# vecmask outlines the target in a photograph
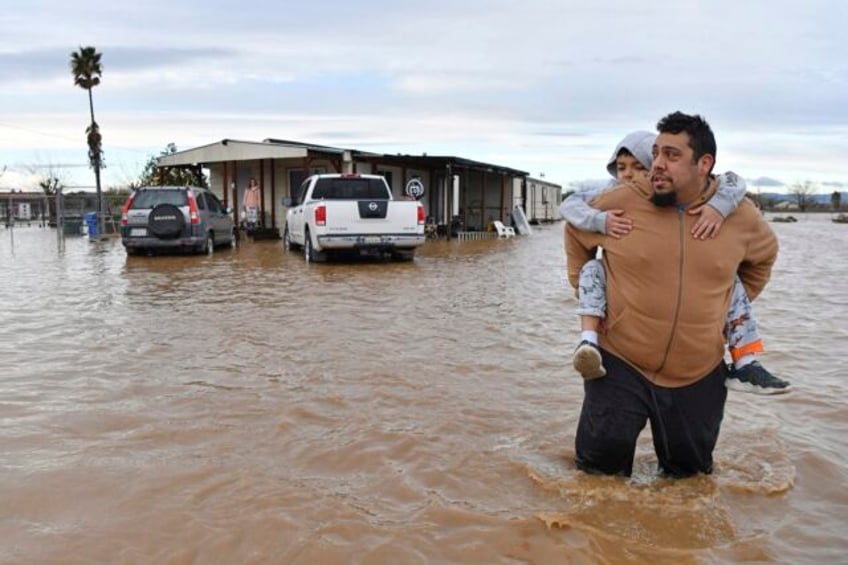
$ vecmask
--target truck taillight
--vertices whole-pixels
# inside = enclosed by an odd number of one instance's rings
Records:
[[[199,224],[200,222],[196,200],[193,194],[192,195],[189,191],[188,195],[188,199],[190,218],[190,223],[193,225]]]
[[[425,224],[425,211],[423,205],[419,204],[417,210],[417,216],[418,224],[421,225]]]
[[[326,206],[322,204],[315,207],[315,225],[322,226],[326,226]]]
[[[128,226],[128,211],[132,204],[135,195],[134,191],[127,199],[122,207],[121,212],[121,226]]]

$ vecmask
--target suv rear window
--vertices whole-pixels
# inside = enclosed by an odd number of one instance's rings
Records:
[[[188,205],[186,191],[181,189],[156,189],[154,190],[144,190],[137,193],[132,203],[132,209],[151,209],[157,205],[162,204],[171,204],[177,206],[184,206]]]
[[[366,199],[370,200],[383,199],[388,199],[388,192],[385,183],[382,179],[356,178],[326,178],[319,179],[312,194],[313,199]]]

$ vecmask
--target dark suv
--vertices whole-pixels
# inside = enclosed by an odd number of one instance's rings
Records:
[[[207,189],[197,187],[149,186],[139,188],[131,194],[122,208],[121,227],[122,242],[129,255],[142,251],[173,250],[192,251],[202,253],[212,253],[217,245],[236,246],[236,234],[230,208],[224,207],[216,196]]]

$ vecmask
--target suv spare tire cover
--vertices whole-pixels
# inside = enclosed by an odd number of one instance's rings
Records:
[[[158,204],[151,211],[148,218],[148,228],[151,233],[161,238],[176,238],[181,234],[185,221],[183,214],[179,207],[171,204]]]

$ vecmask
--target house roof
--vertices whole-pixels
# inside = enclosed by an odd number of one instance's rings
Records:
[[[0,191],[0,203],[6,202],[10,200],[21,201],[30,201],[38,199],[44,199],[47,195],[42,191],[32,191],[14,190],[8,191]]]
[[[293,147],[299,147],[318,152],[342,154],[347,151],[352,151],[352,150],[316,144],[301,142],[290,140],[285,140],[273,138],[267,138],[262,142],[265,143]]]
[[[321,153],[337,155],[343,155],[347,150],[338,148],[271,139],[267,139],[261,142],[234,140],[226,138],[218,142],[158,157],[157,164],[161,167],[191,165],[238,160],[305,158],[311,153]]]
[[[528,172],[506,167],[453,156],[440,156],[396,154],[376,154],[357,151],[353,151],[352,154],[355,160],[395,166],[418,167],[422,169],[451,167],[460,169],[464,168],[479,171],[518,176],[528,176]]]
[[[438,156],[399,154],[383,154],[273,138],[267,138],[260,142],[225,139],[218,142],[158,157],[156,164],[160,167],[203,165],[228,161],[270,159],[304,158],[318,154],[330,155],[348,160],[393,166],[428,169],[450,167],[515,176],[527,176],[529,172],[454,156]]]

